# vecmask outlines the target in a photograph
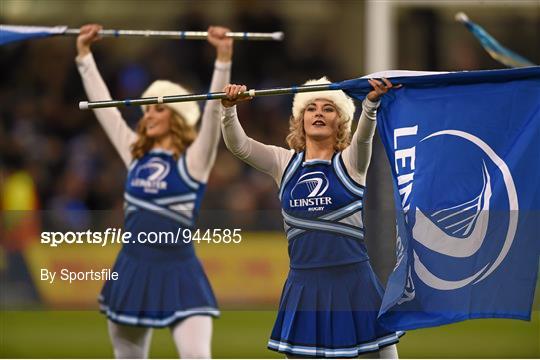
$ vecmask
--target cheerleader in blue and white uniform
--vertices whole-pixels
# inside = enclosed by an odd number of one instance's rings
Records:
[[[228,97],[222,101],[222,133],[228,149],[240,159],[273,177],[278,185],[286,234],[289,242],[290,270],[282,293],[278,315],[267,348],[295,357],[315,357],[330,358],[357,357],[366,353],[372,353],[381,358],[398,358],[395,344],[403,333],[390,331],[378,323],[377,316],[381,304],[383,289],[370,264],[364,239],[363,210],[366,176],[370,159],[379,97],[393,87],[385,78],[384,83],[377,80],[369,80],[373,88],[363,103],[363,109],[357,129],[351,139],[351,124],[355,109],[353,101],[341,91],[328,91],[297,94],[294,99],[287,142],[291,149],[262,144],[248,137],[242,129],[236,113],[236,103],[247,98],[239,98],[237,94],[246,90],[246,86],[228,85],[225,89]],[[326,78],[309,81],[305,85],[330,83]]]
[[[200,111],[196,103],[180,103],[143,106],[144,115],[133,132],[115,108],[93,110],[96,116],[128,169],[125,194],[125,230],[132,233],[132,239],[137,239],[138,234],[153,232],[173,232],[194,227],[208,177],[215,160],[220,136],[220,105],[218,101],[207,101],[198,136],[194,128],[200,117]],[[100,296],[101,308],[108,318],[108,327],[116,358],[148,358],[152,328],[170,327],[178,351],[183,358],[209,358],[212,329],[212,317],[217,317],[219,312],[213,292],[191,243],[185,244],[181,240],[176,244],[160,244],[136,243],[124,244],[113,267],[119,278],[105,283]],[[99,38],[100,25],[87,25],[82,27],[77,42],[78,55],[76,61],[89,100],[110,100],[110,94],[99,73],[90,50],[90,45]],[[233,41],[224,35],[229,29],[210,26],[208,40],[218,51],[210,91],[220,91],[230,80]],[[179,85],[168,81],[157,80],[141,96],[146,97],[187,94],[186,90]]]

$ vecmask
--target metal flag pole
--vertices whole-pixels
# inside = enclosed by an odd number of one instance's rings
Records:
[[[105,37],[118,37],[123,36],[138,37],[149,37],[175,39],[190,40],[203,40],[207,39],[208,33],[207,31],[167,31],[145,30],[125,30],[103,29],[97,33]],[[278,41],[282,41],[284,37],[284,33],[282,32],[262,33],[256,32],[228,32],[225,36],[238,40]],[[70,28],[63,33],[65,35],[79,35],[80,29]]]
[[[164,96],[133,99],[100,101],[83,101],[79,102],[79,109],[83,110],[101,108],[129,106],[135,106],[155,104],[195,101],[216,100],[226,98],[226,92],[214,92],[216,93]],[[240,97],[247,97],[266,96],[290,94],[330,90],[340,90],[339,86],[334,83],[329,84],[297,86],[289,87],[258,90],[252,89],[239,94]]]

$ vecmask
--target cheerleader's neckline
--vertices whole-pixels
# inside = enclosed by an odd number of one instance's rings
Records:
[[[307,166],[319,164],[330,165],[332,164],[332,160],[318,159],[311,159],[303,162],[302,163],[302,167]]]
[[[155,149],[151,149],[148,153],[156,154],[157,153],[165,154],[173,156],[171,155],[175,154],[171,151],[160,148],[153,148]]]

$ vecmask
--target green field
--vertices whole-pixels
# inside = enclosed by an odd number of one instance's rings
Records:
[[[114,356],[108,339],[105,318],[97,312],[89,311],[0,311],[0,357],[5,358],[109,358]],[[540,358],[540,313],[535,311],[531,322],[493,319],[475,320],[434,328],[410,331],[403,337],[397,348],[401,358]],[[285,358],[276,353],[266,350],[266,341],[271,329],[275,314],[271,311],[227,311],[222,313],[222,318],[214,322],[213,356],[217,358]],[[152,358],[173,358],[177,355],[168,330],[159,330],[154,333],[151,352]]]

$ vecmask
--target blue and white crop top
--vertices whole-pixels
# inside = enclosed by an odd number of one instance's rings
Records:
[[[365,187],[358,184],[348,175],[341,157],[341,153],[335,153],[332,160],[322,160],[304,161],[304,151],[293,156],[283,175],[280,191],[280,197],[285,229],[289,244],[290,268],[309,268],[339,265],[363,261],[368,259],[367,252],[364,241],[364,229],[362,212]]]

